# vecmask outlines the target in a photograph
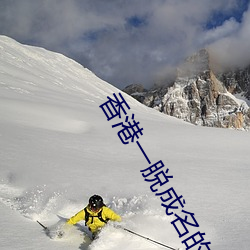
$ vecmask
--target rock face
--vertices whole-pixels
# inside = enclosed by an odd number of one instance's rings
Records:
[[[229,92],[235,94],[240,93],[244,95],[249,101],[250,99],[250,66],[249,66],[244,69],[228,70],[228,71],[221,74],[218,74],[218,79],[224,83]]]
[[[221,73],[217,75],[211,70],[208,50],[203,49],[196,54],[188,58],[177,70],[177,76],[174,82],[171,86],[167,86],[155,87],[148,91],[139,85],[127,87],[124,91],[131,95],[139,101],[148,106],[156,109],[164,113],[197,125],[216,127],[242,129],[250,129],[250,110],[246,102],[237,98],[232,94],[243,94],[246,98],[250,96],[249,86],[250,84],[250,66],[248,69]],[[127,91],[134,88],[137,91]]]

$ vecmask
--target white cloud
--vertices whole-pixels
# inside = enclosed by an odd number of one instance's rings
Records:
[[[224,21],[224,22],[222,25],[212,29],[204,31],[204,34],[201,34],[200,41],[201,44],[210,44],[215,41],[217,41],[226,37],[231,36],[236,33],[239,30],[240,26],[240,25],[233,17],[228,20]]]
[[[156,75],[161,78],[166,68],[171,67],[187,56],[199,49],[211,43],[220,51],[222,46],[230,47],[236,45],[239,38],[244,48],[248,48],[244,41],[249,38],[249,21],[246,13],[242,24],[237,23],[235,19],[231,18],[218,27],[208,31],[204,28],[216,11],[220,11],[229,15],[240,2],[236,0],[212,0],[208,1],[186,0],[179,1],[173,0],[143,0],[132,0],[128,1],[120,0],[113,1],[109,0],[74,0],[70,1],[64,0],[57,0],[35,1],[29,0],[15,1],[1,0],[0,5],[0,33],[8,35],[22,42],[29,42],[56,51],[61,52],[77,60],[101,77],[121,88],[130,83],[137,82],[148,84],[153,82]],[[131,17],[137,17],[144,22],[139,27],[131,25]],[[238,37],[231,36],[236,33]]]
[[[247,66],[250,62],[250,58],[249,54],[250,48],[250,9],[246,12],[245,12],[241,23],[238,23],[238,25],[234,32],[230,33],[226,36],[221,39],[214,40],[216,41],[210,45],[210,49],[216,56],[216,60],[220,63],[226,66]]]

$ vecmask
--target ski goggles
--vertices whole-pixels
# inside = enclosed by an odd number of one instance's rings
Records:
[[[102,208],[100,208],[96,206],[90,205],[89,207],[91,211],[96,212],[100,210]]]

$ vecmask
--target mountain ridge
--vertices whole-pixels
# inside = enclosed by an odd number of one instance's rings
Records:
[[[207,49],[203,49],[188,58],[176,69],[176,77],[171,85],[168,84],[159,86],[155,86],[149,90],[142,89],[141,85],[131,85],[126,87],[123,91],[129,94],[145,105],[157,110],[168,115],[176,117],[196,125],[215,127],[241,129],[248,130],[250,126],[250,110],[248,105],[250,94],[250,66],[243,69],[236,69],[228,71],[221,71],[214,69],[210,54]]]

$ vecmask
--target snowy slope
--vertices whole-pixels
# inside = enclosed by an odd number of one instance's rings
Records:
[[[91,72],[75,62],[61,55],[40,48],[24,46],[9,38],[0,35],[0,198],[1,224],[0,249],[74,249],[109,250],[163,249],[161,247],[109,225],[102,232],[99,239],[91,244],[79,227],[72,227],[64,238],[51,240],[43,232],[41,227],[36,223],[37,219],[52,227],[59,219],[57,215],[68,218],[85,206],[90,195],[96,193],[102,195],[107,205],[113,209],[123,217],[122,225],[136,232],[175,248],[185,249],[177,233],[171,223],[175,217],[166,215],[159,198],[150,191],[150,183],[144,181],[140,171],[149,165],[136,143],[122,144],[117,134],[118,128],[111,127],[122,120],[117,117],[109,122],[99,106],[107,101],[107,97],[120,91],[97,77]],[[250,136],[248,132],[206,128],[193,126],[159,113],[140,104],[124,93],[122,94],[130,107],[128,116],[135,114],[135,118],[144,130],[139,141],[152,164],[160,160],[169,168],[169,174],[174,176],[166,185],[173,188],[186,199],[185,210],[194,213],[199,225],[199,231],[206,233],[205,239],[211,242],[210,249],[227,250],[249,249],[249,198],[249,146]]]

